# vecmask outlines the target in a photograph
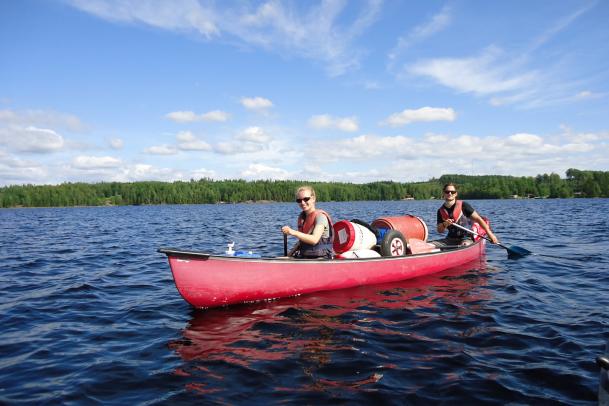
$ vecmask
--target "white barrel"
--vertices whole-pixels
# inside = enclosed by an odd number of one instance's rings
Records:
[[[364,226],[344,220],[334,223],[334,235],[333,248],[336,253],[342,253],[348,251],[354,251],[368,249],[372,248],[377,242],[375,234]]]

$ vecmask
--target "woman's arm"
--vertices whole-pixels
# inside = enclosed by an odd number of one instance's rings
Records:
[[[312,234],[306,234],[302,232],[293,229],[288,226],[284,226],[281,231],[285,234],[293,236],[297,238],[302,242],[310,245],[314,245],[318,243],[324,231],[324,224],[319,224],[318,222],[315,226]]]

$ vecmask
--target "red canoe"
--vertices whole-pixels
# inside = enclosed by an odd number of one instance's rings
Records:
[[[167,255],[177,289],[186,301],[197,308],[211,307],[292,296],[308,293],[404,280],[443,271],[478,259],[483,255],[485,247],[485,239],[480,240],[468,246],[449,249],[436,252],[402,256],[358,259],[316,260],[307,259],[253,258],[210,255],[205,253],[161,248],[158,251]]]

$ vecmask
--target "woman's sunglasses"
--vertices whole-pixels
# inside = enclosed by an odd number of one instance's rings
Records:
[[[299,204],[303,202],[303,201],[305,202],[309,202],[310,198],[311,199],[310,195],[309,197],[305,197],[301,199],[299,198],[298,197],[295,201]]]
[[[455,190],[444,190],[444,193],[447,194],[455,194],[458,192]]]

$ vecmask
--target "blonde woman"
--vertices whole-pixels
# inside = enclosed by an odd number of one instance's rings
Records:
[[[296,201],[302,211],[298,217],[298,230],[293,229],[287,225],[282,227],[282,232],[286,235],[296,237],[299,241],[291,251],[289,255],[299,258],[331,258],[335,255],[332,246],[334,233],[333,231],[331,218],[328,213],[315,207],[316,197],[314,189],[310,186],[300,186],[295,193]]]

